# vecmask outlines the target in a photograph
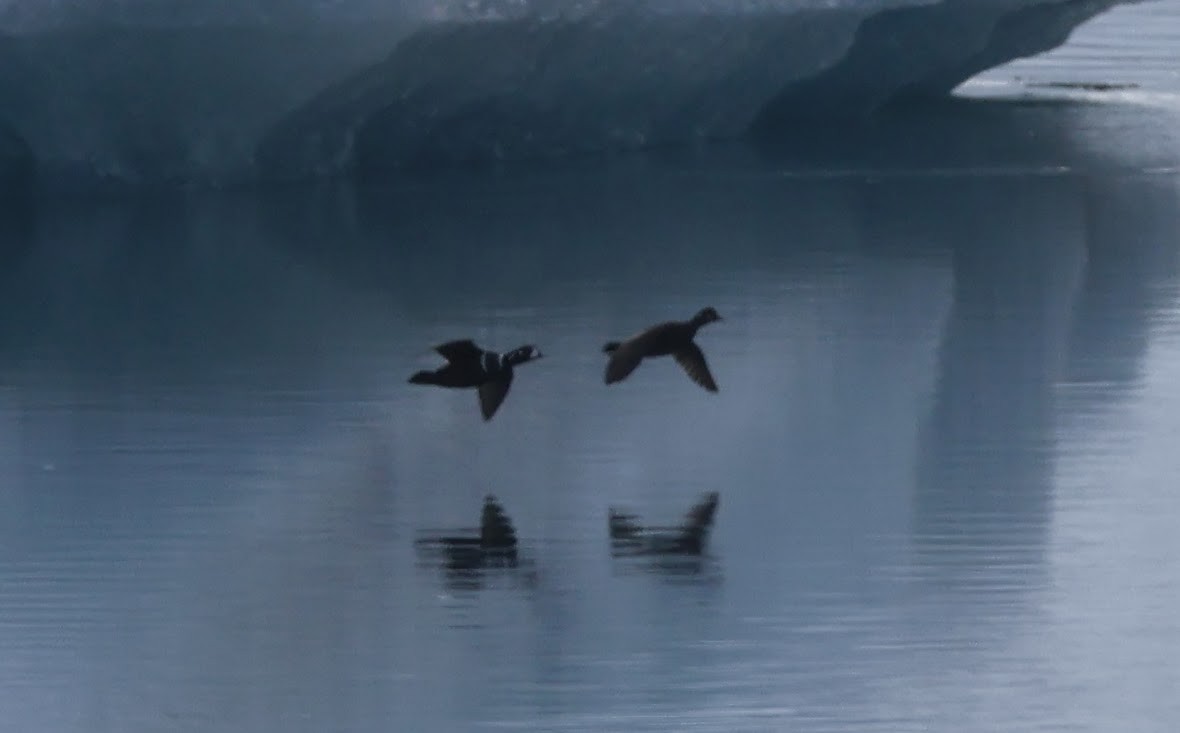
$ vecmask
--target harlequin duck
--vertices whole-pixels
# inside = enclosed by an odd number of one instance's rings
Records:
[[[432,371],[419,371],[409,378],[409,383],[431,385],[452,388],[477,388],[482,415],[485,421],[490,420],[504,400],[512,383],[514,367],[543,356],[535,346],[525,345],[503,354],[481,349],[470,339],[451,341],[435,347],[435,351],[445,358],[448,363]]]

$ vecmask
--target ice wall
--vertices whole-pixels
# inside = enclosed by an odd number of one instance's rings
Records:
[[[78,187],[179,183],[210,184],[373,172],[421,164],[598,152],[779,131],[798,120],[861,116],[895,99],[942,94],[978,71],[1061,44],[1077,24],[1123,0],[405,0],[399,2],[306,0],[235,2],[224,0],[0,0],[0,86],[0,161],[2,170],[22,170],[30,155],[41,184]]]

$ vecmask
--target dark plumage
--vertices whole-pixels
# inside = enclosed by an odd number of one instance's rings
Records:
[[[719,503],[719,493],[710,491],[688,512],[683,523],[676,527],[645,527],[639,524],[635,515],[621,512],[613,507],[609,508],[609,528],[612,545],[615,551],[636,554],[700,555],[704,551]]]
[[[608,342],[602,350],[611,356],[606,367],[604,380],[607,385],[623,380],[635,370],[644,358],[671,355],[693,381],[709,392],[717,392],[718,388],[710,371],[703,353],[693,340],[698,330],[704,325],[722,319],[712,307],[705,307],[688,321],[671,321],[655,325],[622,342]]]
[[[433,371],[419,371],[409,378],[409,383],[431,385],[452,388],[477,388],[483,420],[490,420],[506,397],[512,383],[514,367],[543,356],[535,346],[527,345],[519,347],[502,355],[479,348],[471,339],[447,342],[434,349],[447,360],[446,364]]]

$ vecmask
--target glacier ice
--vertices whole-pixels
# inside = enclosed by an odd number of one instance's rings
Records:
[[[0,168],[15,170],[31,157],[42,184],[224,183],[262,178],[360,174],[420,164],[558,155],[735,137],[753,130],[773,134],[800,121],[855,117],[907,96],[942,95],[984,69],[1059,46],[1079,23],[1125,0],[402,0],[327,0],[230,2],[219,0],[0,0]]]

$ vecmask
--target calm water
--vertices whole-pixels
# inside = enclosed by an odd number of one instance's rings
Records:
[[[2,731],[781,731],[1174,731],[1180,726],[1178,476],[1180,425],[1180,117],[1165,103],[1084,99],[1028,104],[967,102],[918,112],[819,162],[742,146],[522,171],[458,175],[381,188],[174,196],[106,203],[43,203],[29,221],[5,222],[0,301],[0,726]],[[666,360],[644,365],[625,384],[603,387],[601,342],[711,304],[727,319],[699,335],[722,391],[706,395]],[[522,367],[501,413],[484,425],[473,394],[411,387],[405,377],[436,362],[429,345],[465,335],[498,349],[535,342],[548,358]],[[624,505],[655,521],[673,521],[705,490],[722,494],[711,556],[695,564],[612,560],[606,540],[606,507]],[[458,576],[414,553],[420,529],[473,525],[484,493],[500,496],[524,543],[524,567]]]

